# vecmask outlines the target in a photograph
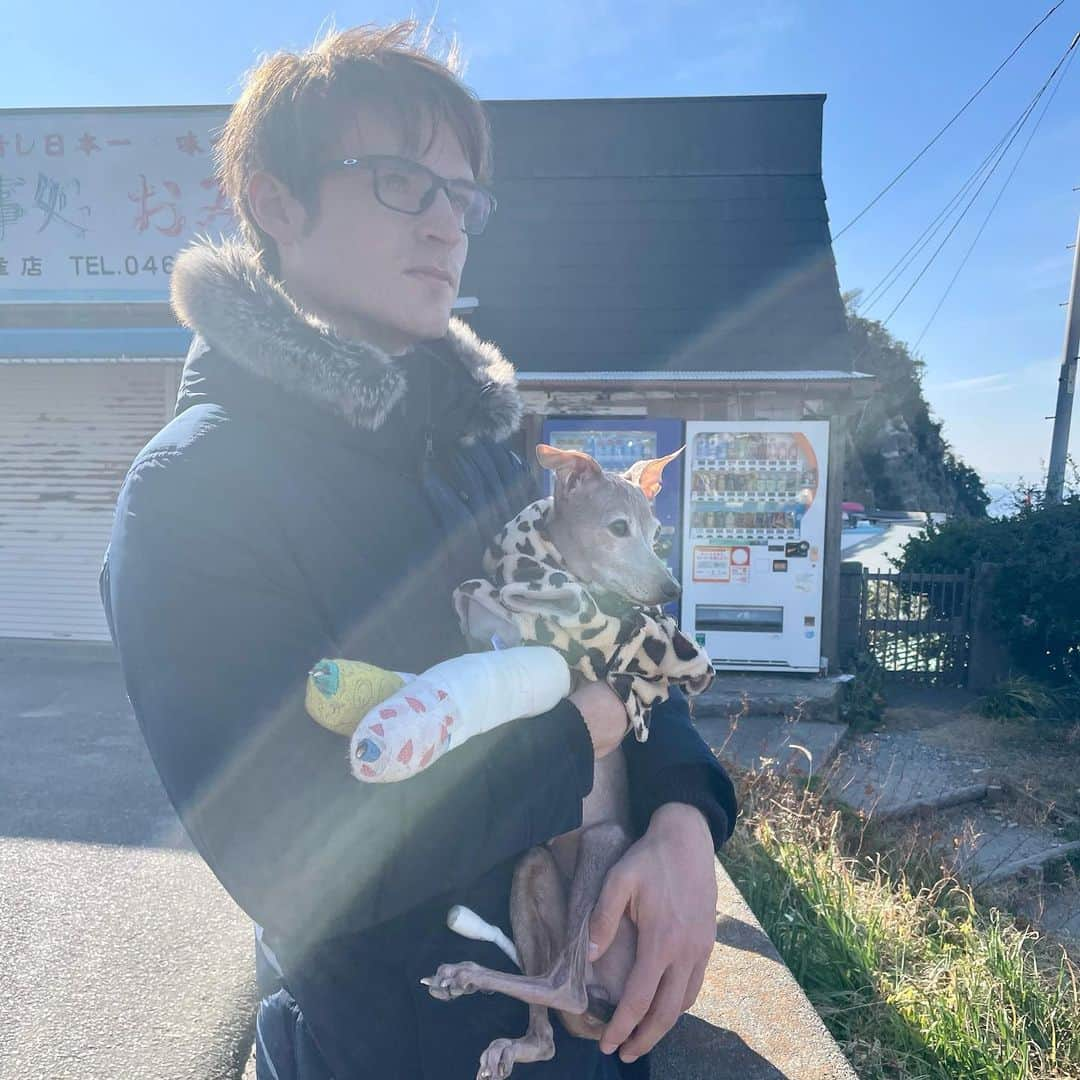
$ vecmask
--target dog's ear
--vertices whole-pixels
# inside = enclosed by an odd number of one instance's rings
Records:
[[[585,480],[590,477],[600,478],[604,473],[597,462],[589,455],[581,451],[563,450],[542,443],[536,445],[536,457],[541,466],[554,472],[556,477],[556,494],[568,494],[574,490]]]
[[[622,474],[623,478],[640,487],[643,492],[651,502],[661,490],[661,475],[665,466],[682,453],[685,445],[674,452],[664,457],[656,459],[649,459],[637,462]]]

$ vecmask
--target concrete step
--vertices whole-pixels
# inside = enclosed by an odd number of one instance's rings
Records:
[[[1050,885],[1044,884],[1032,901],[1020,905],[1021,913],[1041,930],[1065,941],[1075,959],[1080,957],[1080,884],[1074,879],[1061,884]]]
[[[777,674],[753,672],[723,672],[718,672],[709,690],[693,699],[695,717],[726,718],[738,715],[774,716],[800,720],[835,722],[839,720],[839,707],[845,684],[837,679],[795,674]]]
[[[983,763],[977,758],[945,752],[922,741],[914,731],[873,732],[856,736],[843,749],[828,772],[828,789],[830,796],[866,816],[881,819],[901,818],[920,812],[933,811],[982,799],[987,796],[990,786]]]
[[[805,776],[818,774],[828,765],[847,731],[847,726],[841,723],[817,721],[793,721],[777,716],[748,715],[729,720],[718,717],[695,718],[695,726],[704,739],[723,762],[739,771],[745,772],[769,769],[785,775],[796,774]]]
[[[820,772],[831,759],[847,729],[840,721],[840,702],[844,684],[833,679],[787,675],[719,672],[708,692],[693,699],[693,714],[696,727],[722,761],[743,772],[768,768],[787,773],[811,774]]]

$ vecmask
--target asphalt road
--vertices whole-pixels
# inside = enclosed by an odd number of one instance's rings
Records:
[[[154,772],[126,698],[117,665],[19,653],[0,643],[0,966],[0,1080],[230,1080],[240,1076],[250,1046],[254,1010],[252,926],[189,847]]]
[[[888,557],[899,557],[908,541],[925,530],[925,522],[920,520],[901,520],[897,521],[880,521],[876,527],[863,522],[855,529],[845,529],[842,534],[841,546],[843,559],[858,561],[870,572],[891,572],[895,570]]]

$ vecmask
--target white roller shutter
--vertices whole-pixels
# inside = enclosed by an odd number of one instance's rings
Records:
[[[116,497],[127,469],[141,448],[171,417],[181,366],[179,362],[81,362],[14,363],[0,365],[0,637],[107,641],[109,636],[98,594],[97,579],[109,537]]]

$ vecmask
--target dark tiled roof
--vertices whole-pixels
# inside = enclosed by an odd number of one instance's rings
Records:
[[[495,182],[500,207],[485,236],[473,242],[461,293],[480,297],[480,308],[471,320],[478,332],[497,341],[520,369],[555,371],[590,369],[773,370],[810,369],[851,370],[851,356],[843,341],[843,312],[832,253],[821,171],[822,96],[489,102],[495,141]]]

